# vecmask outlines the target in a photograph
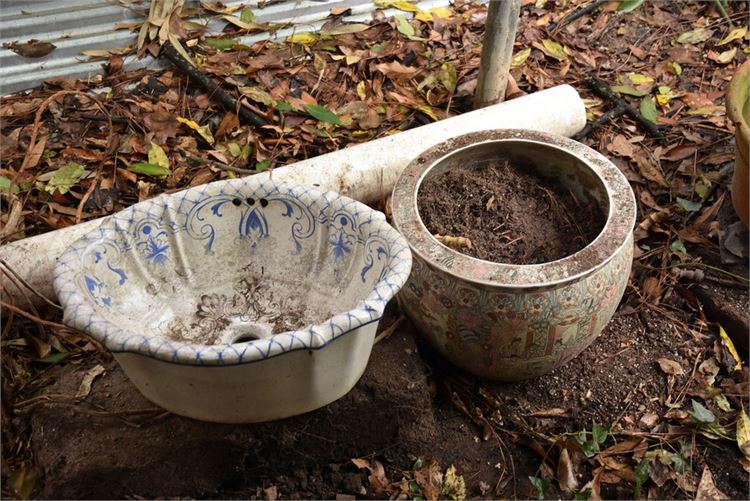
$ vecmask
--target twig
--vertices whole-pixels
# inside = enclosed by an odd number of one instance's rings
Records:
[[[578,133],[572,138],[579,141],[586,137],[590,134],[598,127],[609,121],[622,115],[625,113],[624,107],[618,106],[609,110],[599,117],[593,122],[587,125]]]
[[[128,125],[133,125],[130,119],[123,117],[108,117],[103,115],[99,115],[86,113],[81,113],[77,116],[82,119],[94,121],[111,121],[112,123]]]
[[[663,143],[665,139],[661,128],[644,117],[632,107],[622,98],[615,93],[606,83],[592,76],[586,79],[586,83],[593,91],[601,97],[613,102],[617,108],[623,108],[622,113],[637,121],[643,130],[648,134],[658,139]]]
[[[6,308],[39,324],[44,325],[49,327],[58,328],[71,329],[63,324],[42,319],[37,316],[27,312],[13,305],[0,300],[0,305],[4,308]]]
[[[385,329],[374,339],[373,344],[376,344],[382,340],[387,338],[391,336],[404,320],[406,316],[402,315],[389,326]]]
[[[11,267],[8,263],[1,259],[0,260],[0,264],[8,270],[21,284],[27,288],[37,296],[43,300],[52,307],[62,310],[62,306],[54,302],[42,294],[33,287]]]
[[[260,127],[268,125],[267,121],[242,105],[218,85],[209,77],[194,66],[181,55],[177,51],[170,43],[166,43],[161,49],[160,56],[162,56],[171,62],[183,73],[199,84],[203,88],[218,102],[228,111],[235,113],[245,122]]]
[[[586,15],[595,10],[602,5],[606,3],[609,3],[613,0],[597,0],[586,6],[582,8],[570,15],[563,19],[559,24],[553,23],[550,26],[550,32],[555,31]]]
[[[254,170],[241,168],[219,162],[194,155],[182,148],[178,148],[181,153],[186,156],[187,159],[191,160],[212,166],[219,169],[236,173],[248,175],[258,173]]]

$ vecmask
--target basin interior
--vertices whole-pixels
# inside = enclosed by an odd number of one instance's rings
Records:
[[[427,171],[419,183],[420,188],[426,179],[438,176],[459,166],[467,166],[479,169],[492,165],[502,159],[507,160],[516,168],[549,180],[564,189],[569,189],[584,205],[593,202],[606,222],[609,211],[609,199],[604,182],[583,160],[574,155],[555,146],[534,141],[507,139],[509,140],[488,141],[470,145],[452,152],[438,160],[434,166]]]
[[[316,197],[308,193],[276,192],[229,195],[222,194],[193,199],[170,196],[161,197],[150,204],[139,204],[103,224],[100,237],[91,241],[82,253],[77,286],[93,303],[100,317],[131,333],[199,344],[228,344],[262,338],[324,322],[333,315],[353,309],[369,295],[388,270],[390,245],[375,227],[382,224],[382,216],[357,202],[330,194]]]

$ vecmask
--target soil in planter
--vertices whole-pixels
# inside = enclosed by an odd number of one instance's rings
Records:
[[[433,235],[468,238],[471,242],[471,248],[463,246],[455,249],[476,258],[502,263],[519,264],[535,264],[553,261],[575,253],[593,241],[603,228],[605,220],[595,202],[585,203],[568,190],[549,180],[523,170],[504,159],[495,163],[483,166],[460,165],[441,174],[425,179],[418,193],[419,212],[425,225]]]

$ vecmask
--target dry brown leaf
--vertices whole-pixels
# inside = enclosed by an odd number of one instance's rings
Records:
[[[570,456],[567,449],[563,448],[561,452],[557,468],[557,476],[560,489],[565,493],[570,493],[577,490],[578,483],[574,469],[570,459]]]
[[[425,498],[429,501],[436,501],[438,498],[442,489],[443,477],[439,465],[436,460],[431,459],[421,468],[414,472],[414,479],[421,488]]]
[[[3,44],[3,47],[8,49],[24,57],[31,58],[38,58],[46,56],[56,48],[56,46],[48,42],[33,39],[22,43],[17,42],[7,43]]]
[[[637,154],[635,160],[639,168],[639,172],[644,178],[654,182],[663,187],[667,188],[669,186],[660,168],[652,163],[652,160],[643,155]]]
[[[684,371],[680,364],[676,361],[665,358],[658,358],[657,361],[659,365],[661,370],[665,373],[672,376],[676,376],[683,375]]]
[[[632,143],[628,142],[624,135],[620,134],[614,137],[610,144],[606,146],[607,150],[617,155],[624,157],[634,158],[636,153],[636,147]]]
[[[375,65],[375,69],[381,72],[387,76],[394,79],[407,79],[413,77],[419,72],[419,68],[405,66],[396,60],[388,63],[382,63]]]
[[[645,278],[643,285],[643,293],[647,300],[657,302],[657,303],[663,292],[662,287],[658,278],[651,276]]]
[[[93,382],[97,377],[105,372],[105,368],[99,364],[94,367],[86,372],[83,377],[78,390],[74,398],[78,399],[85,398],[90,393]]]
[[[669,148],[665,153],[661,155],[661,160],[674,161],[678,161],[682,160],[691,156],[696,152],[698,148],[692,145],[682,144],[684,145],[679,145]]]
[[[729,497],[716,487],[712,474],[708,467],[709,466],[704,466],[700,481],[697,488],[695,496],[695,501],[717,501],[727,499]]]

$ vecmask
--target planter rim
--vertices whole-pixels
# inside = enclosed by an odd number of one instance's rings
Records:
[[[413,252],[432,266],[452,276],[484,286],[531,289],[544,289],[573,281],[596,271],[618,254],[624,245],[632,245],[630,238],[636,219],[635,197],[628,181],[616,166],[604,156],[583,144],[565,137],[524,129],[497,129],[466,134],[439,144],[423,152],[408,165],[394,188],[392,199],[393,224],[406,238]],[[609,205],[605,226],[596,238],[580,251],[555,261],[529,265],[498,263],[475,258],[449,248],[434,238],[424,225],[418,210],[417,194],[422,182],[430,170],[440,162],[456,152],[488,142],[519,142],[557,149],[563,154],[575,156],[583,162],[605,187]]]
[[[750,95],[750,59],[748,59],[738,68],[730,83],[727,94],[726,103],[727,113],[729,117],[746,140],[750,139],[750,124],[747,123],[743,115],[743,108]]]

